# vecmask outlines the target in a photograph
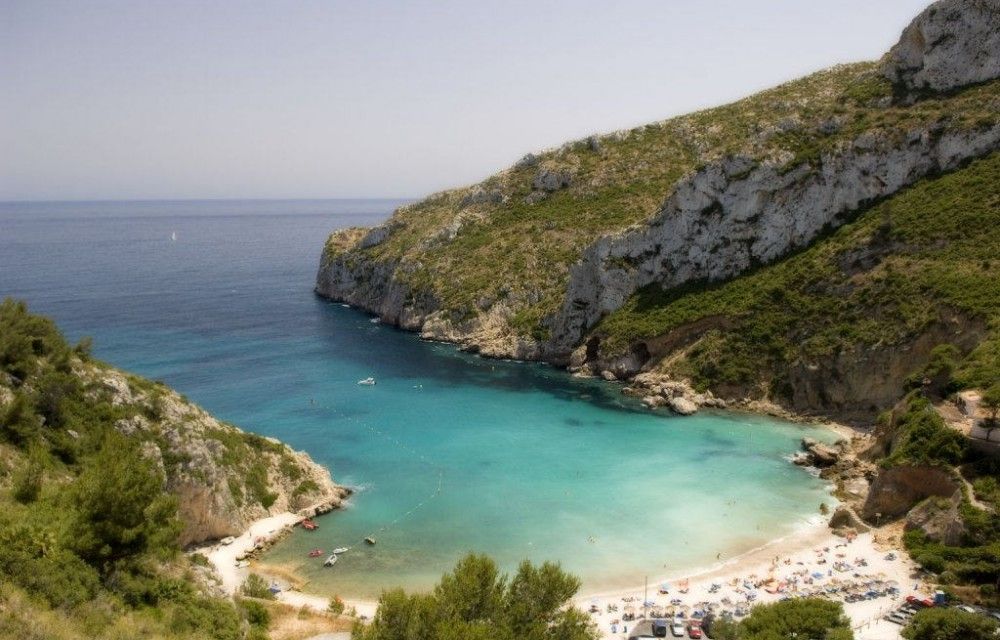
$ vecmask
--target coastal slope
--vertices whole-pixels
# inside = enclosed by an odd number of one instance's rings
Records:
[[[8,299],[0,303],[0,637],[91,638],[266,638],[267,614],[257,605],[227,599],[203,555],[178,553],[183,546],[240,533],[268,515],[287,523],[338,507],[350,491],[334,484],[327,470],[279,441],[252,434],[220,421],[164,385],[120,371],[91,357],[89,340],[71,347],[50,320],[29,313],[24,303]]]
[[[650,350],[650,341],[676,342],[668,333],[604,341],[602,322],[629,305],[645,313],[653,291],[662,300],[677,292],[708,289],[794,255],[886,199],[927,178],[957,170],[1000,147],[1000,47],[997,40],[1000,18],[993,4],[945,0],[932,4],[906,28],[898,44],[880,61],[834,67],[728,105],[619,132],[567,143],[558,149],[527,155],[512,167],[470,187],[442,192],[399,209],[387,223],[371,229],[352,228],[332,233],[324,248],[316,281],[317,294],[376,313],[383,321],[490,356],[543,360],[579,371],[624,379],[661,368],[676,350]],[[770,375],[734,387],[710,375],[703,386],[727,397],[766,396]],[[791,387],[798,409],[829,412],[832,403],[813,401],[809,392]],[[725,318],[688,326],[682,346],[689,347]],[[883,398],[866,398],[849,410],[886,405]],[[886,383],[898,387],[905,370]],[[904,369],[923,365],[917,356]]]

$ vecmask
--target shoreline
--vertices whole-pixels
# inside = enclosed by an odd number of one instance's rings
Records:
[[[652,573],[648,582],[650,599],[662,606],[661,600],[677,598],[676,591],[669,596],[657,594],[661,583],[687,585],[684,604],[719,599],[709,590],[713,582],[731,585],[754,575],[761,576],[774,571],[776,558],[792,559],[796,567],[809,565],[810,556],[820,549],[832,550],[849,546],[852,556],[857,553],[870,567],[883,569],[879,573],[898,583],[904,596],[911,592],[916,574],[914,565],[898,542],[889,548],[880,548],[876,540],[877,529],[859,536],[849,545],[829,529],[826,516],[817,520],[815,516],[794,525],[791,531],[725,559],[693,568],[674,571],[666,574]],[[229,596],[236,594],[245,577],[252,571],[283,586],[276,600],[298,608],[308,608],[320,612],[326,611],[333,595],[299,590],[309,585],[293,572],[257,559],[237,565],[237,560],[268,547],[290,533],[305,516],[286,512],[255,521],[229,545],[218,544],[195,550],[206,555],[220,577],[223,591]],[[575,596],[571,603],[582,611],[589,610],[603,640],[620,640],[628,636],[622,633],[623,625],[612,625],[619,615],[618,611],[629,601],[642,602],[644,586],[624,587],[619,586],[588,588]],[[899,605],[895,600],[881,599],[844,604],[844,608],[860,640],[895,640],[900,637],[898,627],[882,620],[883,609]],[[804,425],[820,426],[843,438],[859,434],[860,429],[836,422],[805,416],[777,415],[760,407],[735,406],[721,411],[759,415]],[[346,607],[363,621],[373,618],[377,609],[377,599],[341,597]],[[883,557],[890,548],[899,559],[888,565]],[[761,598],[754,602],[774,602],[779,596]]]
[[[930,593],[932,586],[920,577],[918,569],[899,544],[888,544],[875,535],[886,530],[866,532],[849,541],[834,534],[823,521],[797,526],[794,531],[725,560],[698,568],[651,576],[646,586],[646,597],[655,604],[650,610],[689,610],[700,602],[728,603],[740,607],[738,598],[751,590],[759,596],[752,604],[774,602],[795,591],[769,593],[760,583],[767,575],[782,583],[794,573],[805,575],[811,586],[814,576],[825,571],[828,575],[815,579],[817,586],[878,579],[895,582],[900,590],[899,595],[843,604],[859,640],[895,640],[899,638],[899,627],[881,619],[886,612],[897,606],[903,597],[915,591]],[[243,567],[236,567],[236,558],[253,550],[255,537],[274,541],[287,533],[303,516],[286,512],[257,521],[230,545],[215,544],[207,555],[222,579],[222,588],[228,596],[234,595],[245,577],[253,570],[268,579],[288,585],[288,575],[270,572],[267,563],[253,562]],[[603,640],[621,640],[627,637],[623,630],[633,623],[616,623],[627,606],[640,612],[644,596],[644,584],[629,588],[595,588],[577,594],[570,603],[583,611],[590,611]],[[277,595],[277,601],[299,608],[306,607],[319,612],[325,612],[332,596],[300,590],[286,585]],[[372,619],[377,609],[376,599],[342,598],[346,607],[362,620]],[[856,562],[863,559],[863,564],[844,572],[833,573],[834,562]],[[669,593],[659,593],[661,583],[668,583]],[[676,607],[668,603],[679,598],[683,603]],[[748,589],[747,580],[758,583]],[[721,586],[713,591],[713,583]]]

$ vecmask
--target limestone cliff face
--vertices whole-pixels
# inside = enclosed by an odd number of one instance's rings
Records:
[[[905,29],[900,40],[887,54],[883,66],[884,75],[903,93],[918,93],[928,91],[945,91],[969,84],[987,81],[1000,75],[1000,3],[996,0],[941,0],[930,5]]]
[[[473,302],[456,309],[439,284],[462,265],[441,250],[475,225],[503,213],[510,202],[545,203],[567,191],[599,184],[603,176],[581,178],[580,165],[602,155],[602,138],[589,138],[583,151],[562,169],[531,155],[508,170],[468,190],[431,196],[452,208],[424,228],[411,210],[372,230],[350,229],[332,234],[323,253],[316,281],[317,294],[376,313],[382,321],[489,356],[544,360],[597,374],[606,370],[620,379],[633,376],[655,358],[670,356],[665,345],[641,344],[605,363],[596,345],[584,344],[595,324],[647,284],[669,289],[688,283],[726,280],[786,256],[849,221],[858,210],[934,174],[950,171],[1000,148],[1000,119],[994,116],[953,117],[947,110],[931,118],[901,118],[908,125],[848,129],[835,101],[815,120],[791,118],[750,132],[726,154],[703,142],[727,124],[686,120],[672,125],[678,140],[699,160],[666,187],[648,213],[633,223],[590,235],[566,265],[548,265],[557,294],[530,287],[534,274],[527,272],[528,286],[476,291]],[[868,122],[884,120],[883,108],[912,105],[913,113],[922,113],[919,98],[1000,78],[996,1],[943,0],[932,5],[911,24],[877,69],[895,84],[896,96],[872,101],[870,113],[852,115]],[[894,398],[901,374],[887,376],[885,384],[865,382],[863,368],[876,363],[898,373],[915,359],[888,347],[882,353],[840,354],[836,362],[809,362],[788,373],[796,390],[792,402],[796,409],[836,409],[848,401],[879,407]],[[808,138],[816,153],[769,146],[767,139]],[[541,299],[553,301],[527,331],[522,318]],[[614,166],[614,176],[638,174],[649,168],[644,159],[641,168]],[[517,191],[514,177],[533,171],[525,191]],[[545,233],[550,223],[539,219],[536,233]],[[522,258],[529,264],[540,262],[532,254]],[[408,238],[405,251],[398,248],[402,237]],[[698,126],[701,133],[683,138]],[[835,143],[815,144],[818,137]]]
[[[278,441],[246,433],[217,419],[164,386],[151,383],[114,369],[81,364],[77,367],[80,377],[92,384],[90,393],[108,398],[115,406],[139,411],[115,424],[121,433],[142,441],[144,452],[163,473],[165,489],[178,497],[179,516],[184,525],[179,543],[186,545],[242,533],[252,521],[268,515],[288,511],[311,515],[339,507],[350,491],[332,482],[329,472],[311,460],[307,454],[294,451]]]
[[[975,132],[951,132],[944,128],[912,131],[894,140],[865,134],[835,153],[824,156],[817,169],[804,165],[784,174],[769,166],[757,167],[747,159],[733,158],[708,166],[680,184],[648,225],[616,235],[601,238],[588,249],[582,261],[572,268],[565,301],[553,324],[552,353],[562,353],[572,349],[589,327],[606,314],[620,307],[638,288],[656,282],[666,289],[696,280],[723,280],[739,274],[756,265],[772,262],[815,239],[820,232],[840,226],[860,205],[892,194],[930,174],[951,170],[970,158],[981,156],[1000,147],[1000,124]]]

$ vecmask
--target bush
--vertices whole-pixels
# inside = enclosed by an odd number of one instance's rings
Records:
[[[850,627],[850,621],[844,614],[843,607],[840,603],[819,599],[803,598],[754,607],[748,617],[739,624],[739,637],[743,640],[768,640],[791,637],[839,639],[853,637]]]
[[[37,500],[41,492],[43,479],[43,466],[38,460],[30,460],[14,477],[13,481],[12,494],[15,500],[23,504],[28,504]]]
[[[101,449],[78,478],[74,492],[76,515],[71,542],[81,557],[97,565],[149,552],[167,556],[176,551],[180,525],[177,516],[177,498],[163,492],[163,481],[151,462],[142,455],[136,443],[111,430],[106,435]]]
[[[940,573],[944,571],[945,567],[945,562],[940,556],[932,553],[923,553],[916,557],[915,560],[921,567],[930,572],[935,573]]]
[[[345,605],[343,601],[339,596],[335,595],[329,602],[328,610],[335,615],[341,615],[345,609]]]
[[[92,599],[99,589],[99,580],[96,571],[66,549],[60,548],[54,534],[41,528],[17,524],[0,528],[0,575],[45,601],[53,607],[73,607]]]
[[[911,623],[903,629],[902,636],[908,640],[994,640],[998,627],[997,623],[984,616],[973,614],[954,608],[930,608],[921,610],[915,614]]]
[[[557,638],[561,640],[597,640],[597,632],[588,616],[566,605],[577,591],[580,584],[578,579],[562,571],[557,565],[546,563],[537,567],[526,561],[522,563],[513,578],[501,574],[495,563],[486,556],[470,555],[460,560],[452,572],[443,576],[431,595],[409,595],[399,589],[385,592],[380,596],[378,609],[370,626],[356,626],[352,635],[353,640],[389,640],[404,637],[424,640],[546,638]]]
[[[252,626],[266,629],[270,623],[271,616],[267,608],[262,604],[254,600],[240,600],[239,604],[243,611],[249,624]]]
[[[269,586],[265,579],[254,573],[250,573],[240,587],[240,593],[246,597],[271,600],[275,600],[275,595],[270,591]]]

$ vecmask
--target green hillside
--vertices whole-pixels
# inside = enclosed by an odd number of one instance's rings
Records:
[[[954,357],[953,386],[986,386],[1000,377],[1000,154],[995,153],[956,172],[922,182],[864,212],[859,218],[803,251],[780,262],[721,284],[697,284],[666,292],[652,285],[631,298],[621,309],[605,318],[592,333],[602,339],[601,350],[607,356],[624,352],[635,343],[680,332],[698,324],[708,327],[662,356],[659,369],[691,379],[704,388],[722,385],[751,388],[763,383],[777,396],[787,393],[785,373],[796,362],[817,360],[846,352],[908,344],[946,316],[960,316],[968,329],[983,335],[968,355],[962,347]]]
[[[500,301],[516,310],[510,325],[522,335],[546,339],[544,319],[561,305],[570,267],[596,238],[644,222],[654,214],[680,178],[726,156],[744,156],[751,165],[766,164],[787,172],[805,163],[816,167],[821,155],[865,133],[899,140],[917,128],[941,125],[957,131],[976,130],[997,124],[995,100],[1000,82],[989,83],[907,104],[892,101],[892,88],[874,62],[837,66],[726,105],[624,131],[580,140],[522,160],[513,167],[470,187],[442,192],[399,209],[388,224],[385,240],[370,247],[357,244],[364,234],[356,229],[333,234],[327,243],[323,261],[372,261],[401,265],[394,276],[409,288],[411,299],[430,298],[459,322]],[[554,183],[542,188],[535,181],[548,172]]]
[[[165,386],[117,371],[90,358],[88,341],[71,348],[51,321],[29,313],[24,304],[7,299],[0,304],[0,638],[60,640],[147,638],[236,640],[267,637],[267,615],[256,602],[226,599],[213,595],[212,580],[200,557],[180,554],[181,535],[186,525],[178,496],[165,488],[189,465],[189,451],[217,440],[210,448],[223,452],[218,473],[239,488],[243,508],[260,508],[259,501],[274,501],[266,480],[282,473],[301,476],[307,471],[286,446],[210,421]],[[186,439],[166,441],[167,430],[189,430]],[[111,388],[104,383],[127,380],[127,387]],[[127,425],[149,425],[126,434]],[[202,430],[204,424],[216,425],[213,433]]]

